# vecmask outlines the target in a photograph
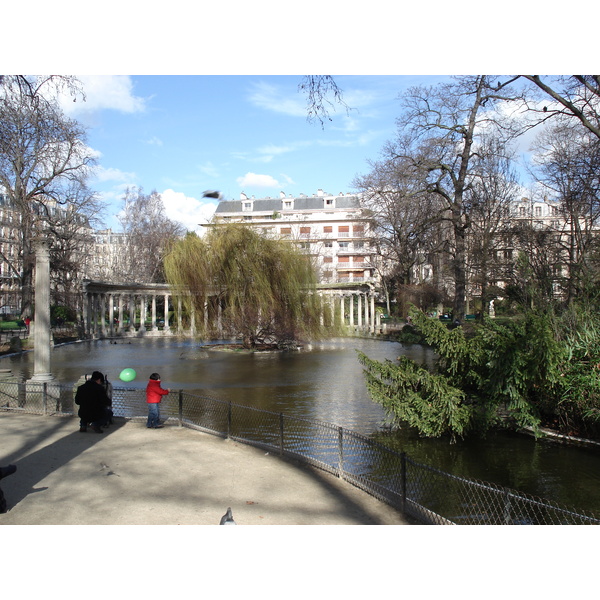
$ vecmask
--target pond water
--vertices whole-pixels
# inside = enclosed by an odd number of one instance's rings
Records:
[[[106,374],[115,387],[145,388],[150,372],[160,372],[164,386],[275,412],[332,423],[372,437],[393,448],[404,451],[414,460],[454,474],[484,480],[549,499],[574,508],[600,514],[600,451],[535,440],[526,436],[505,432],[492,433],[481,439],[471,439],[450,444],[448,440],[421,438],[412,430],[388,430],[384,409],[368,398],[361,366],[357,360],[356,349],[377,360],[395,359],[402,354],[421,362],[434,361],[433,353],[427,348],[371,339],[341,338],[305,346],[302,351],[287,353],[245,353],[208,350],[196,341],[176,338],[147,338],[129,340],[84,342],[56,347],[51,354],[51,372],[60,383],[75,383],[82,374],[98,370]],[[7,368],[27,379],[33,375],[33,353],[0,358],[0,368]],[[138,376],[133,382],[123,383],[117,378],[123,368],[133,368]]]

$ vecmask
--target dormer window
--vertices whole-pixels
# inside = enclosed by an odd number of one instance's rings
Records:
[[[252,202],[248,202],[244,201],[242,204],[242,209],[245,213],[246,212],[252,211]]]
[[[283,210],[292,210],[293,208],[293,200],[283,200],[282,205]]]
[[[325,198],[324,201],[324,208],[334,208],[335,204],[334,202],[334,198]]]

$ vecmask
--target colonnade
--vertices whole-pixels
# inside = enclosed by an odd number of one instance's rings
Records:
[[[97,338],[109,338],[123,336],[158,336],[179,335],[194,336],[196,332],[196,315],[191,313],[189,323],[184,324],[182,318],[183,312],[181,298],[173,295],[171,289],[165,284],[131,285],[132,286],[85,281],[84,286],[84,295],[83,318],[86,337]],[[379,314],[375,310],[375,293],[368,285],[358,285],[350,289],[344,288],[319,289],[318,293],[330,307],[329,315],[339,315],[342,323],[349,327],[352,333],[368,332],[373,333],[379,330],[380,324]],[[221,306],[218,302],[211,315],[217,332],[222,335],[221,314]],[[209,318],[208,304],[203,315],[205,327]],[[126,323],[125,313],[130,316]],[[134,317],[139,313],[139,320]]]
[[[320,294],[333,310],[334,315],[338,310],[341,323],[349,327],[352,331],[376,333],[381,325],[381,321],[380,314],[375,311],[375,295],[371,289],[364,290],[358,289],[347,290],[339,289],[333,289],[329,290],[320,290]]]

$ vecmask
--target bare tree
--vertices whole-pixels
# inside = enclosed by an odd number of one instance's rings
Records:
[[[154,190],[148,195],[143,193],[143,189],[134,187],[127,189],[123,198],[123,210],[119,218],[126,237],[126,260],[124,264],[124,271],[120,274],[122,279],[132,282],[143,283],[155,283],[164,282],[163,258],[170,243],[183,236],[187,232],[181,224],[167,218],[163,201],[161,195]]]
[[[435,206],[436,198],[422,190],[419,181],[414,178],[411,163],[396,158],[393,145],[387,145],[383,148],[381,161],[369,161],[372,170],[367,174],[357,177],[352,185],[360,191],[361,204],[372,218],[376,251],[384,259],[381,264],[388,266],[382,274],[382,279],[388,302],[388,313],[390,296],[409,286],[422,283],[421,279],[415,276],[415,270],[422,264],[431,260],[431,256],[438,250],[439,237],[437,234],[439,221],[435,218],[439,207]]]
[[[530,105],[530,110],[540,113],[541,121],[558,116],[576,119],[595,137],[600,138],[600,75],[592,75],[550,76],[530,75],[521,75],[544,93],[540,98],[545,98],[553,101],[548,105],[544,103],[536,107]]]
[[[331,109],[335,109],[335,104],[339,104],[348,112],[350,108],[343,99],[343,91],[340,89],[335,80],[331,75],[306,75],[302,80],[298,87],[307,97],[307,117],[309,121],[313,121],[317,120],[323,128],[325,120],[333,120],[329,115]]]
[[[518,192],[519,186],[513,164],[513,158],[507,146],[494,134],[480,136],[479,147],[472,161],[472,180],[466,195],[470,216],[470,226],[467,237],[467,254],[468,278],[474,289],[479,290],[482,312],[489,311],[489,302],[497,296],[500,291],[499,283],[507,281],[514,261],[512,239],[508,225],[510,221],[510,207]]]
[[[66,207],[82,214],[94,213],[99,206],[93,194],[77,198],[70,194],[74,186],[82,186],[94,163],[93,156],[85,144],[85,130],[79,123],[66,117],[59,106],[58,93],[67,88],[77,100],[78,84],[76,79],[68,77],[44,77],[4,76],[0,84],[0,184],[8,198],[10,209],[19,221],[17,252],[13,257],[2,256],[19,282],[22,314],[30,314],[32,309],[32,280],[34,264],[33,240],[36,235],[53,233],[49,225]]]
[[[544,193],[555,201],[556,216],[554,229],[556,242],[562,247],[563,260],[567,267],[567,299],[570,301],[579,295],[587,284],[598,275],[597,253],[598,249],[597,231],[600,220],[600,140],[592,134],[570,120],[561,119],[555,126],[543,132],[537,139],[534,146],[534,170],[539,182],[543,185]]]
[[[503,82],[489,76],[480,75],[455,78],[453,82],[430,87],[411,88],[402,98],[404,111],[398,122],[399,134],[390,154],[396,159],[411,165],[413,177],[421,182],[423,192],[436,197],[439,208],[437,219],[449,223],[450,237],[446,240],[454,290],[453,312],[456,318],[462,319],[465,314],[467,281],[467,235],[472,223],[472,206],[473,196],[470,192],[479,176],[474,166],[484,148],[480,139],[494,132],[500,142],[493,151],[498,151],[519,132],[514,123],[494,108],[501,102],[518,100],[521,96],[509,87],[514,77]]]

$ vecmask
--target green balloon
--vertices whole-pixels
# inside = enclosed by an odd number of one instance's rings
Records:
[[[125,368],[127,369],[122,370],[119,376],[119,378],[123,381],[128,382],[133,381],[136,377],[136,371],[130,368]]]

